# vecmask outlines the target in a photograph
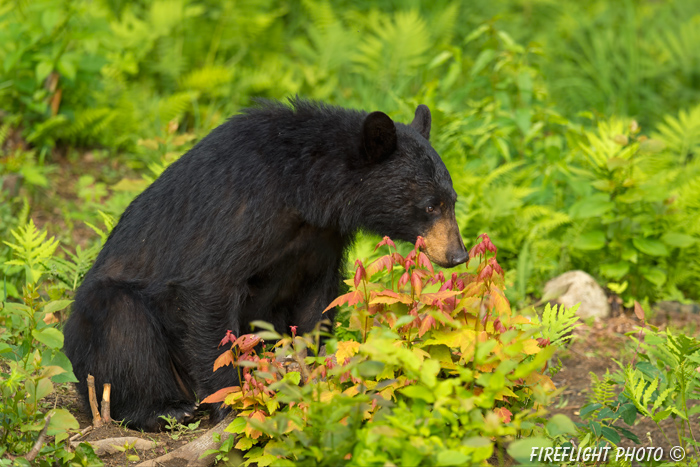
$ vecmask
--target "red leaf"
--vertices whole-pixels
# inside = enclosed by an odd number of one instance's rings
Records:
[[[387,245],[396,249],[396,245],[394,243],[388,236],[384,236],[382,240],[376,246],[374,251],[375,251],[382,246],[383,246]]]
[[[487,279],[490,279],[493,273],[493,268],[492,266],[487,264],[479,274],[478,279],[483,281]]]
[[[432,273],[434,273],[434,270],[432,264],[426,254],[422,252],[421,251],[418,255],[417,259],[418,265],[424,267],[430,271]]]
[[[477,245],[472,248],[469,252],[469,254],[470,260],[478,255],[482,255],[486,252],[485,245],[482,243],[478,243]]]
[[[418,236],[416,241],[415,246],[416,249],[420,248],[425,249],[427,248],[426,245],[424,238],[422,236]]]
[[[242,353],[246,353],[252,349],[260,342],[260,338],[256,335],[252,334],[246,334],[238,337],[237,343],[239,348]]]
[[[394,263],[402,266],[405,267],[405,259],[403,256],[396,252],[395,252],[391,254]]]
[[[356,288],[358,287],[361,280],[364,279],[366,280],[367,276],[365,269],[361,261],[357,260],[355,264],[356,264],[356,272],[354,278],[354,283]]]
[[[210,395],[203,400],[202,399],[202,403],[210,403],[223,402],[228,395],[232,393],[239,392],[242,390],[239,386],[232,386],[230,387],[223,388]]]
[[[214,364],[213,371],[215,371],[219,368],[234,363],[234,353],[230,350],[228,350],[223,353],[216,359]]]
[[[493,257],[489,259],[489,263],[493,268],[493,270],[502,276],[504,275],[503,269],[500,266],[497,261],[495,257]]]
[[[410,279],[409,273],[407,272],[405,272],[401,277],[399,280],[398,287],[401,287],[407,283]]]
[[[219,345],[220,346],[224,345],[229,342],[233,343],[236,339],[231,330],[227,330],[225,336],[221,341]]]

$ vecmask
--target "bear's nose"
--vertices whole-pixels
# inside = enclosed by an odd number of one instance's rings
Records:
[[[468,256],[468,252],[466,250],[462,250],[457,252],[450,255],[450,260],[451,266],[455,266],[459,264],[463,263],[467,260]]]

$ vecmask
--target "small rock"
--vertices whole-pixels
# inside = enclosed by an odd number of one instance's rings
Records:
[[[580,306],[577,313],[582,318],[607,318],[610,314],[610,307],[605,292],[596,282],[594,278],[584,271],[569,271],[547,282],[544,288],[543,300],[552,300],[568,308],[580,302]]]

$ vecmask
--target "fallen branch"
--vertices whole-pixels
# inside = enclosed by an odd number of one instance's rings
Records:
[[[109,438],[93,441],[89,441],[96,455],[101,456],[107,454],[113,454],[119,452],[123,452],[128,445],[128,449],[145,450],[153,449],[157,444],[153,441],[136,437],[116,437],[114,438]]]
[[[103,387],[103,395],[101,405],[101,412],[102,418],[106,424],[107,423],[111,422],[110,408],[110,404],[111,384],[106,382]]]
[[[88,375],[87,380],[89,400],[89,403],[93,418],[92,423],[95,428],[102,426],[103,422],[99,412],[98,407],[95,388],[95,381],[93,375]]]
[[[234,435],[223,431],[234,420],[236,416],[235,412],[231,412],[220,422],[215,426],[196,439],[171,452],[157,458],[140,463],[137,467],[158,467],[172,465],[186,465],[189,467],[208,467],[214,464],[216,454],[212,454],[200,459],[201,455],[206,451],[212,449],[217,449],[221,443],[213,441],[213,436],[216,432],[221,435],[221,442]]]
[[[47,415],[45,419],[45,424],[39,435],[37,440],[30,451],[29,451],[25,457],[26,461],[32,462],[36,458],[40,451],[44,441],[48,429],[49,423],[51,419],[51,415]]]
[[[84,436],[90,431],[94,428],[92,426],[88,426],[82,430],[71,437],[69,439],[69,443],[72,447],[75,441]]]

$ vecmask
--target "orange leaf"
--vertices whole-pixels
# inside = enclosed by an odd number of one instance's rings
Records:
[[[511,420],[512,416],[512,412],[506,408],[505,407],[501,407],[499,408],[495,408],[494,411],[501,419],[504,423],[509,423]]]
[[[234,363],[234,355],[232,351],[228,350],[221,354],[215,361],[213,371],[215,371],[219,368]]]
[[[388,271],[392,271],[393,263],[391,255],[385,255],[376,260],[369,265],[366,270],[368,278],[380,271],[386,268]]]
[[[344,305],[346,302],[349,306],[353,306],[361,301],[363,297],[361,292],[356,290],[352,292],[342,295],[331,302],[331,304],[323,310],[323,313],[337,306]]]
[[[415,270],[411,275],[411,285],[417,295],[420,295],[422,291],[422,282],[419,274],[418,273],[417,275]]]
[[[202,403],[211,403],[222,402],[225,400],[226,396],[232,393],[239,392],[242,390],[239,386],[232,386],[230,387],[223,388],[210,395],[203,400],[202,399]]]
[[[639,302],[635,300],[634,303],[634,312],[638,319],[642,321],[643,323],[645,320],[645,314],[643,309]]]
[[[244,432],[248,437],[252,439],[256,439],[262,435],[262,432],[254,428],[249,424],[245,428]],[[260,422],[264,422],[266,418],[264,413],[260,410],[256,410],[250,414],[249,419],[254,419]]]
[[[423,320],[420,327],[419,332],[419,337],[421,337],[430,329],[435,326],[435,320],[433,316],[427,315]]]

